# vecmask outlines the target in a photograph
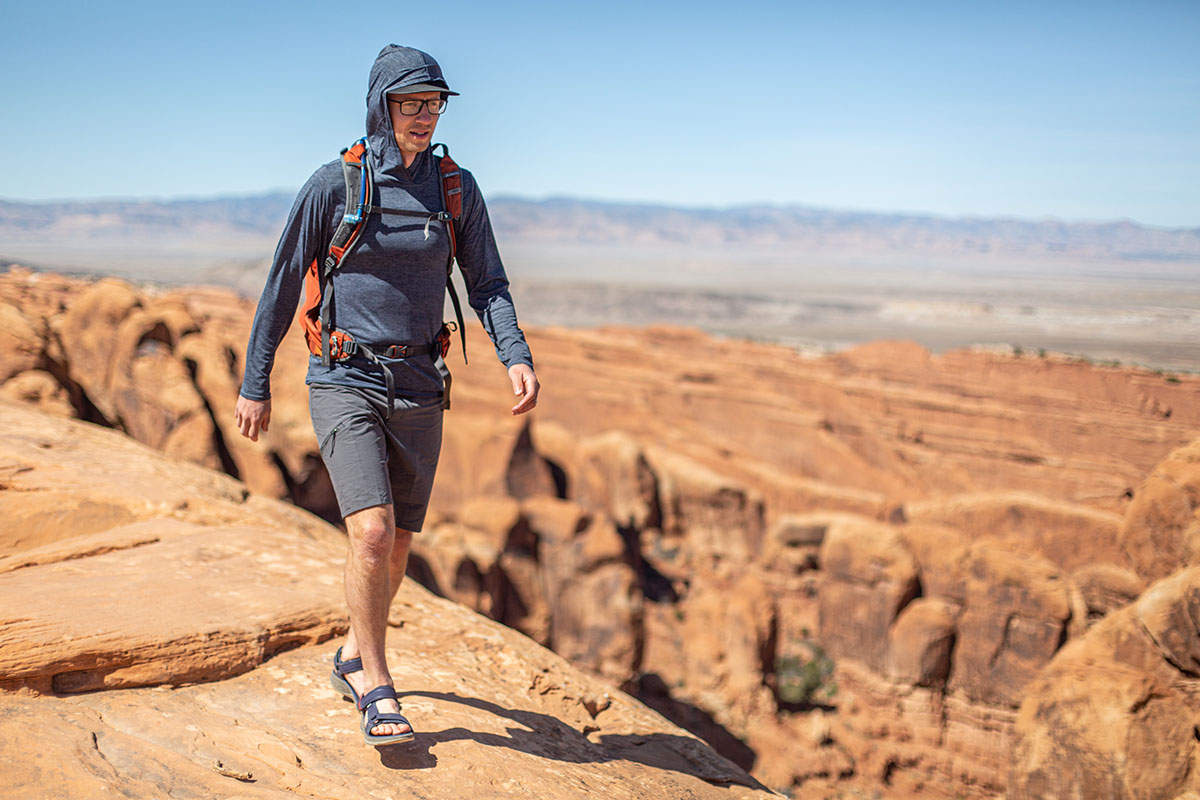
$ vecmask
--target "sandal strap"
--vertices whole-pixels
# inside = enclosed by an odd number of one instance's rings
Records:
[[[395,690],[392,686],[382,685],[373,689],[361,696],[358,703],[359,710],[362,711],[366,710],[375,703],[380,700],[387,699],[398,700]]]
[[[367,712],[367,719],[368,723],[366,727],[370,729],[382,724],[404,724],[412,727],[407,718],[400,714],[396,713],[375,713]]]
[[[343,661],[341,658],[342,648],[339,647],[334,656],[334,672],[340,676],[344,676],[349,673],[362,670],[363,668],[361,657],[358,657]]]

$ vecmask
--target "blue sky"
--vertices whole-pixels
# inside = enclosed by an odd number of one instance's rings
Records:
[[[362,133],[367,74],[377,51],[391,41],[434,53],[457,91],[437,133],[490,195],[569,196],[695,206],[765,203],[979,216],[1104,220],[1128,218],[1151,225],[1200,227],[1200,2],[987,3],[629,2],[456,2],[452,4],[260,2],[88,3],[51,0],[0,9],[1,198],[192,197],[297,188],[316,167]]]

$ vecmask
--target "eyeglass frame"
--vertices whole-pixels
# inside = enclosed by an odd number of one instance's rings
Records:
[[[432,116],[440,116],[446,109],[448,102],[446,97],[431,98],[424,100],[395,98],[389,95],[386,100],[390,103],[395,103],[400,106],[400,113],[404,116],[417,116],[421,111],[422,107],[429,111]],[[405,113],[403,106],[407,103],[419,103],[418,109],[411,113]],[[435,111],[429,103],[440,103],[440,110]]]

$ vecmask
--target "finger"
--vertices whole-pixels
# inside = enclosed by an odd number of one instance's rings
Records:
[[[241,417],[240,424],[240,429],[243,436],[249,438],[253,441],[257,441],[257,426],[251,415],[247,414]]]
[[[524,413],[530,410],[536,405],[537,393],[537,389],[536,378],[530,381],[527,381],[523,387],[523,397],[512,409],[513,415]]]
[[[510,375],[514,395],[521,395],[523,392],[523,375],[519,372],[515,372]]]

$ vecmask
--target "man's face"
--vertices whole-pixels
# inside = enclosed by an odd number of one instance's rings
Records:
[[[401,103],[405,101],[439,99],[442,94],[435,91],[410,94],[387,94],[388,108],[396,141],[403,154],[405,165],[409,166],[416,155],[429,147],[439,117],[429,112],[427,105],[423,104],[417,114],[410,116],[401,113]]]

